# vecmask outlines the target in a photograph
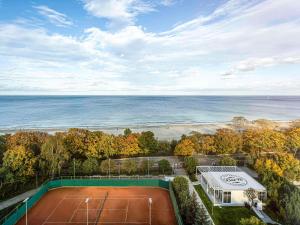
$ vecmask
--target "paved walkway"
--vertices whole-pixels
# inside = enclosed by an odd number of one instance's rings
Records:
[[[28,197],[30,197],[37,192],[38,189],[35,189],[28,191],[12,198],[4,201],[0,202],[0,210],[4,209],[13,205],[17,203],[22,201]]]

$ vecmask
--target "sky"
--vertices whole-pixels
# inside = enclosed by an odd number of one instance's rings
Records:
[[[167,95],[300,95],[300,0],[294,0],[21,0],[0,0],[0,95],[7,95]]]

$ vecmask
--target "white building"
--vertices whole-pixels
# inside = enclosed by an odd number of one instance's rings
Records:
[[[196,175],[202,187],[206,193],[209,198],[215,206],[242,206],[249,201],[245,193],[246,190],[250,188],[254,189],[257,193],[257,199],[254,199],[258,209],[262,209],[262,203],[266,198],[266,188],[259,183],[245,172],[235,166],[197,166],[196,171]]]

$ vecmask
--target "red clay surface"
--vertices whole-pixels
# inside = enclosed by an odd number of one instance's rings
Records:
[[[89,198],[88,207],[88,224],[109,225],[145,225],[150,224],[150,217],[149,198],[152,198],[151,215],[151,225],[177,225],[172,205],[168,191],[160,188],[142,187],[73,187],[71,188],[61,188],[52,190],[45,194],[42,198],[28,213],[28,225],[87,225],[87,205],[85,202],[86,198]],[[25,216],[16,224],[19,225],[25,225]],[[97,224],[97,216],[99,216]],[[108,194],[106,199],[104,197]]]

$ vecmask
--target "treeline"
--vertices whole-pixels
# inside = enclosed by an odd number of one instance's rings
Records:
[[[73,174],[74,166],[78,174],[87,174],[100,173],[105,174],[109,166],[112,174],[120,170],[127,174],[135,174],[139,171],[145,170],[145,163],[149,164],[149,162],[142,162],[138,165],[135,161],[125,160],[122,164],[120,169],[112,160],[109,165],[107,159],[124,157],[154,155],[171,155],[176,145],[176,141],[160,141],[155,138],[153,133],[149,131],[140,133],[132,133],[130,129],[126,129],[123,135],[113,135],[104,133],[100,131],[91,131],[83,129],[70,129],[69,131],[56,133],[53,135],[41,132],[20,132],[10,135],[0,136],[0,162],[2,165],[0,169],[0,175],[3,180],[9,182],[16,180],[26,180],[38,173],[41,176],[52,176],[64,173]],[[171,167],[166,159],[159,163],[159,170],[165,173],[170,173]],[[151,166],[154,163],[150,162]]]
[[[197,201],[196,195],[195,191],[191,196],[189,189],[188,180],[184,177],[179,177],[181,176],[177,177],[173,180],[172,184],[176,198],[179,208],[181,216],[184,222],[184,224],[189,225],[210,225],[211,223],[203,205],[199,205]]]
[[[267,189],[268,196],[267,203],[268,213],[275,216],[286,225],[300,225],[300,189],[294,185],[287,179],[282,174],[279,168],[275,165],[272,166],[268,159],[264,158],[265,159],[259,160],[255,163],[255,167],[260,176],[260,180]],[[266,163],[263,167],[262,163]],[[281,161],[278,158],[277,161]]]
[[[180,141],[175,148],[175,155],[188,156],[198,153],[205,154],[231,154],[239,152],[249,153],[254,156],[258,156],[262,153],[270,152],[274,153],[279,152],[288,152],[294,155],[296,155],[300,148],[300,127],[295,127],[282,131],[263,128],[252,128],[241,131],[237,131],[229,128],[218,129],[215,134],[205,134],[194,132],[190,135],[183,135]]]

